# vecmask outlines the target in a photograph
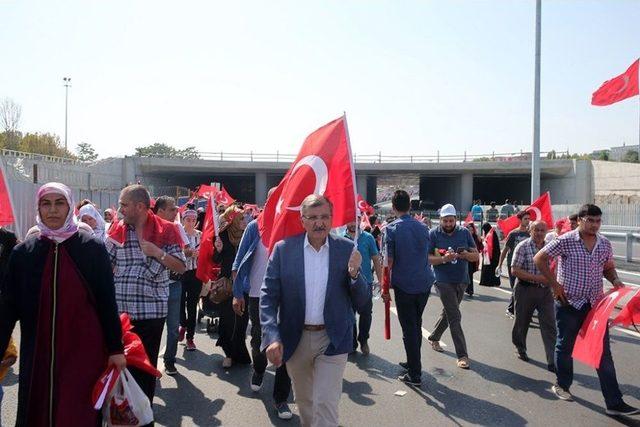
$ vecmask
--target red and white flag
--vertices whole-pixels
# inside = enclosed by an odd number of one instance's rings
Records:
[[[640,325],[640,289],[635,294],[625,305],[617,316],[613,319],[612,324],[618,324],[624,326],[629,326],[633,325],[638,331],[636,325]]]
[[[198,256],[198,261],[196,273],[197,278],[204,283],[216,279],[219,272],[219,266],[213,262],[213,256],[215,251],[214,242],[218,235],[219,227],[215,201],[209,197],[205,211],[205,216],[200,246]]]
[[[198,187],[197,196],[200,198],[210,199],[211,197],[216,195],[217,194],[219,190],[214,186],[203,184],[202,184]]]
[[[323,126],[308,136],[294,162],[272,195],[268,198],[263,213],[259,219],[259,228],[263,243],[271,250],[276,243],[281,240],[304,231],[300,216],[300,210],[303,199],[312,193],[326,196],[333,204],[333,227],[342,226],[356,219],[355,174],[353,168],[345,118],[344,116]]]
[[[235,199],[231,197],[224,187],[221,187],[221,190],[216,193],[214,197],[217,205],[222,205],[226,207],[227,207],[234,203]]]
[[[367,228],[372,229],[372,226],[369,217],[370,216],[363,212],[361,214],[360,230],[366,230]]]
[[[8,188],[3,173],[2,168],[0,168],[0,225],[7,225],[12,224],[15,220],[10,196]]]
[[[374,208],[359,194],[358,195],[358,208],[360,212],[365,213],[368,215],[373,215],[375,212]]]
[[[554,225],[553,216],[549,192],[546,192],[532,203],[530,206],[525,209],[530,215],[531,221],[541,220],[545,222],[550,229],[553,229]],[[502,231],[505,236],[511,231],[519,227],[520,219],[515,215],[506,219],[497,221],[497,225]]]
[[[601,86],[597,91],[593,93],[591,104],[597,106],[607,106],[625,99],[639,94],[639,60],[636,60],[624,73],[605,82]]]

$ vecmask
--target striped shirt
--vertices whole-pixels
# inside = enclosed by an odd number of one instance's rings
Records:
[[[611,244],[608,239],[598,234],[594,248],[589,252],[580,237],[579,230],[574,230],[556,238],[545,246],[541,251],[545,252],[551,258],[559,257],[557,276],[558,281],[562,286],[569,302],[572,306],[579,309],[589,302],[593,308],[603,296],[603,274],[606,264],[613,264],[613,253]]]
[[[187,234],[188,242],[189,247],[194,251],[199,249],[201,238],[202,232],[196,229],[193,235]],[[197,269],[197,257],[188,257],[186,260],[186,270],[188,271]]]
[[[511,268],[519,268],[530,274],[536,275],[540,275],[542,274],[533,261],[533,259],[539,250],[532,238],[528,238],[518,243],[513,252],[513,256],[511,264]]]

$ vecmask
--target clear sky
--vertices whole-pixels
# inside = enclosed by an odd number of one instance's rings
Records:
[[[203,151],[296,153],[306,134],[347,111],[353,152],[419,155],[498,152],[530,150],[532,140],[535,0],[456,1],[337,1],[100,1],[0,0],[0,38],[2,45],[0,96],[12,98],[23,107],[21,131],[64,133],[64,75],[72,78],[69,108],[69,146],[90,142],[102,156],[133,154],[134,147],[160,142],[182,147],[193,145]],[[542,23],[542,87],[541,148],[589,152],[594,149],[638,142],[639,102],[637,97],[609,107],[591,107],[591,94],[604,81],[623,72],[640,54],[640,0],[543,0]]]

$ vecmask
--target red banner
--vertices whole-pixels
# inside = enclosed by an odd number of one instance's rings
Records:
[[[232,204],[236,201],[233,197],[231,197],[224,187],[221,187],[221,190],[215,194],[214,199],[215,197],[216,204],[225,206],[226,207],[230,206]]]
[[[622,309],[618,315],[613,319],[612,324],[618,324],[623,326],[640,325],[640,289],[627,303]]]
[[[523,210],[529,212],[531,221],[542,220],[546,223],[549,229],[553,229],[554,225],[553,216],[549,192],[546,192],[532,203],[530,206]],[[497,226],[501,229],[505,236],[507,236],[509,232],[519,227],[520,225],[520,219],[515,215],[503,220],[499,219],[497,222]]]
[[[216,195],[218,193],[218,189],[215,187],[210,185],[202,184],[198,187],[197,196],[200,198],[210,199],[211,197]]]
[[[0,225],[8,225],[13,223],[15,219],[14,217],[12,205],[8,189],[3,173],[2,168],[0,168]]]
[[[639,60],[636,60],[624,73],[605,82],[592,96],[592,105],[601,106],[606,106],[621,101],[625,99],[639,94]]]
[[[214,241],[218,234],[218,226],[216,218],[216,208],[214,198],[209,198],[207,203],[200,247],[198,255],[198,260],[196,274],[197,278],[204,283],[217,279],[220,267],[213,262],[214,249]]]

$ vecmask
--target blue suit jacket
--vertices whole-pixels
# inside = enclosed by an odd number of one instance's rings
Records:
[[[283,343],[285,362],[292,356],[298,345],[303,331],[306,302],[304,268],[304,240],[307,234],[303,233],[278,242],[275,247],[269,262],[261,291],[260,306],[260,315],[262,330],[262,351],[278,340]],[[348,262],[354,247],[353,241],[329,234],[329,270],[324,310],[325,328],[331,343],[324,354],[333,355],[348,353],[353,350],[353,330],[354,316],[353,307],[362,308],[369,297],[367,285],[360,274],[357,280],[352,281],[348,273]]]
[[[259,229],[257,220],[253,220],[247,225],[240,242],[232,268],[232,270],[237,272],[236,278],[233,284],[233,295],[237,298],[243,298],[244,294],[248,294],[250,290],[250,274],[254,255],[261,238],[259,233]]]

